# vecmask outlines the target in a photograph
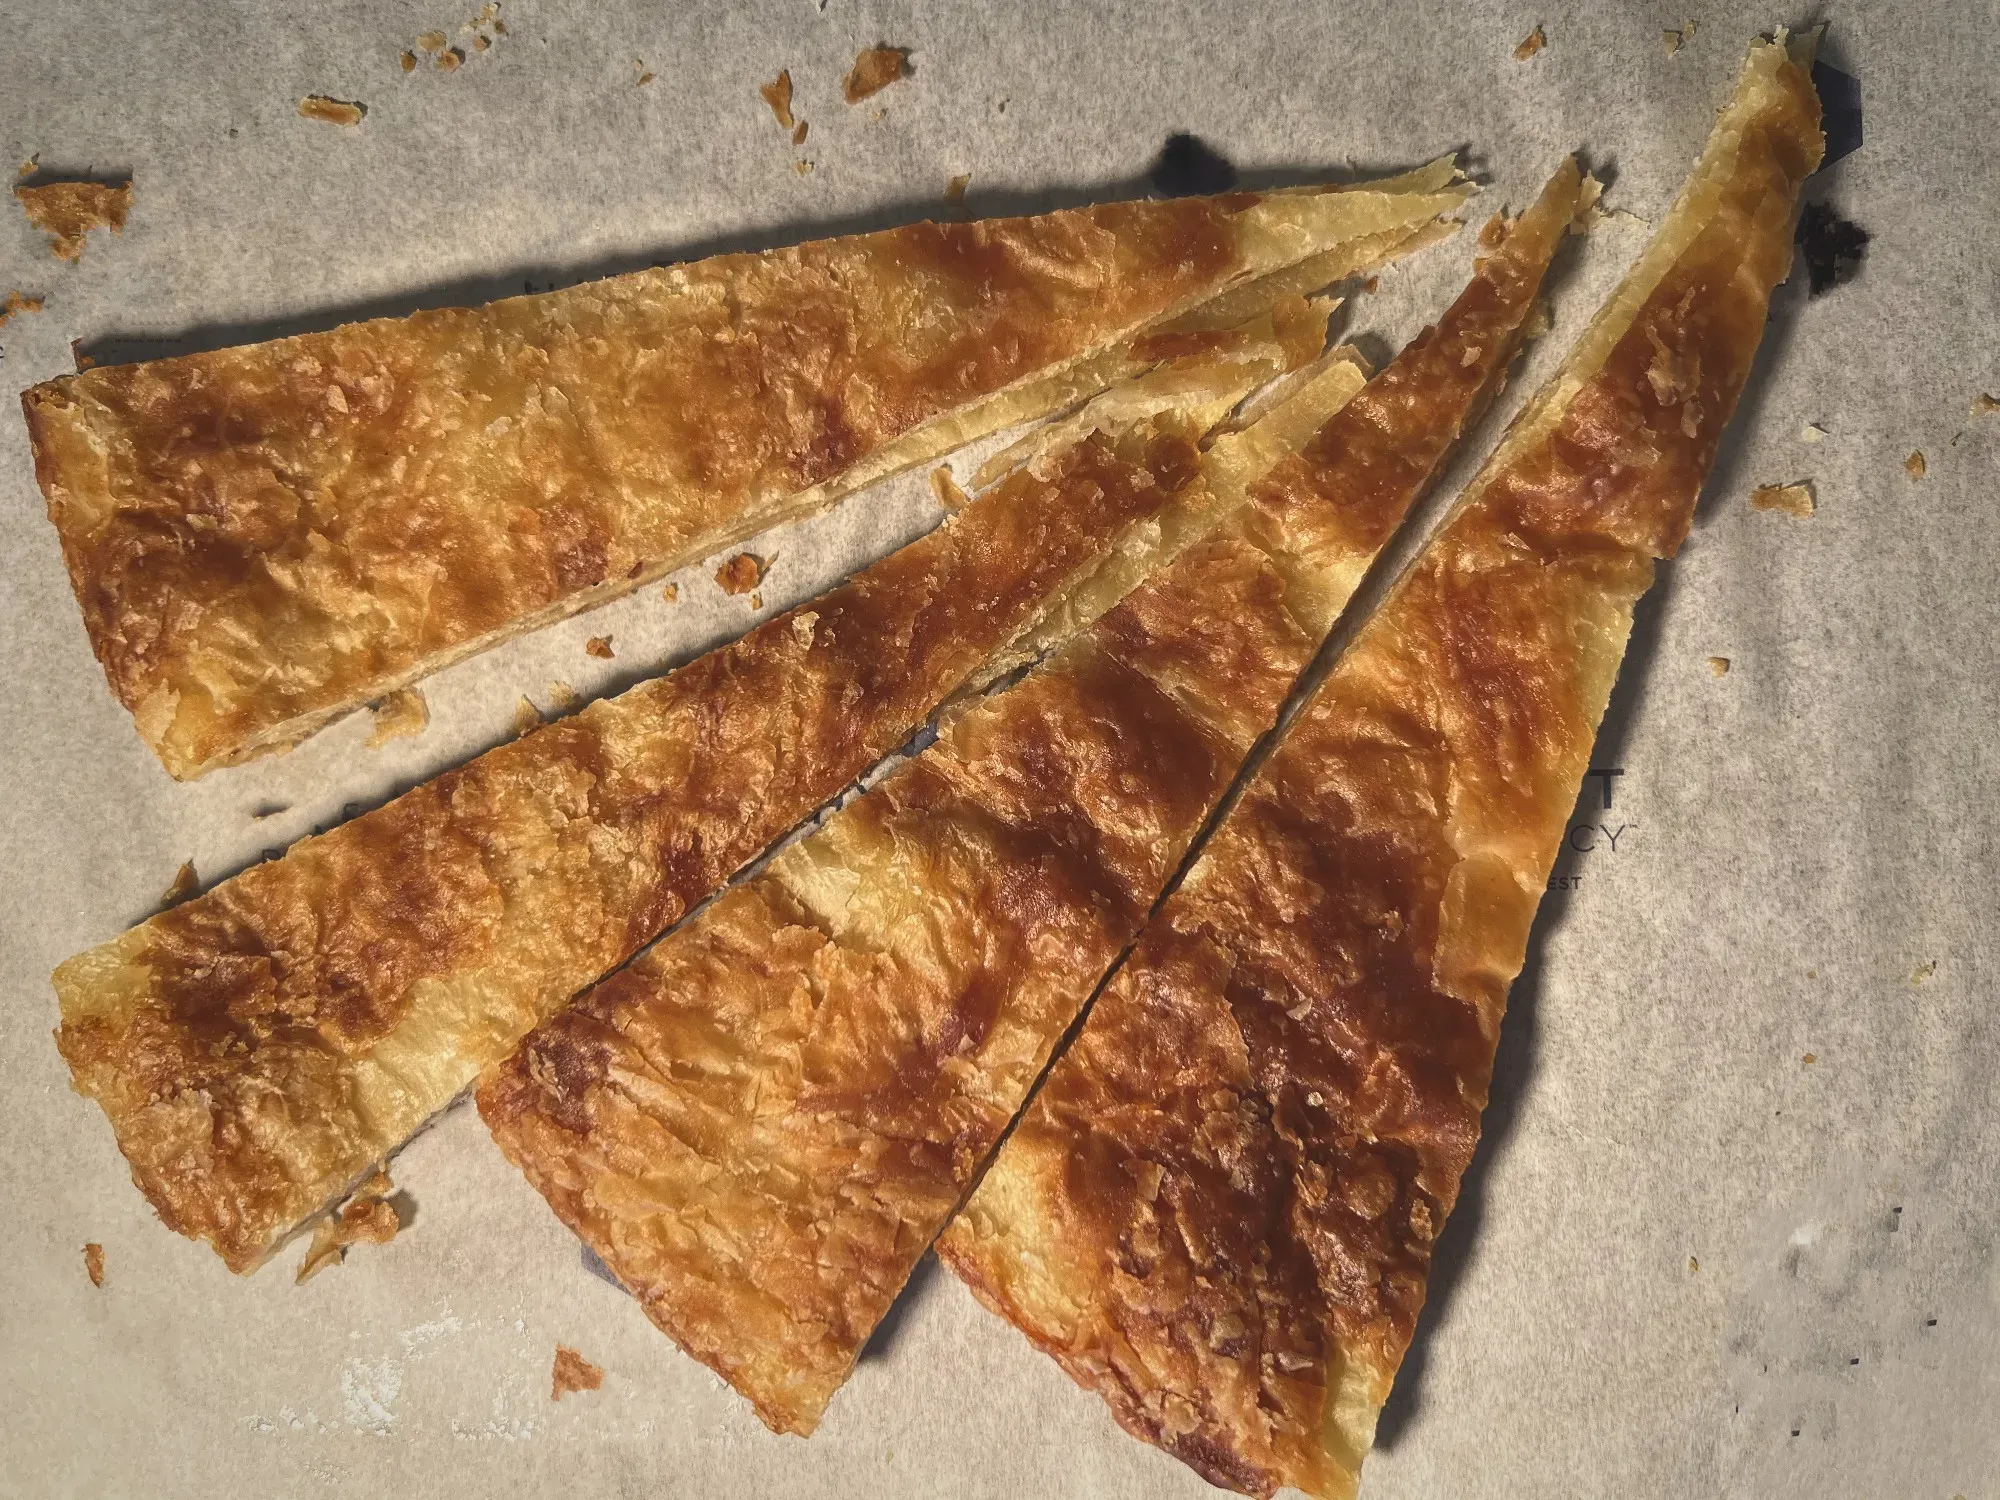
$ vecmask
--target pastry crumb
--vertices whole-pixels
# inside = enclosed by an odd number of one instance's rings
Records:
[[[513,733],[517,739],[541,727],[544,721],[540,712],[532,702],[524,695],[519,698],[513,713],[512,722]]]
[[[811,160],[801,159],[794,163],[793,169],[797,175],[803,176],[811,173],[814,169],[814,164]]]
[[[808,138],[809,128],[808,122],[801,120],[792,133],[791,139],[793,146],[802,146]]]
[[[419,736],[428,727],[429,717],[427,702],[421,692],[413,687],[394,691],[370,706],[374,722],[367,743],[369,749],[378,749],[393,740]]]
[[[678,584],[674,582],[667,582],[662,589],[662,597],[665,602],[672,603],[676,602],[678,598]]]
[[[1799,434],[1801,441],[1811,444],[1815,444],[1824,441],[1828,434],[1828,430],[1819,424],[1807,420],[1802,426]]]
[[[436,64],[438,69],[447,73],[456,71],[465,61],[463,50],[454,47],[446,49],[437,55]]]
[[[878,46],[860,51],[842,85],[843,98],[850,106],[860,103],[908,75],[909,48]]]
[[[635,87],[644,87],[655,81],[656,74],[648,69],[643,59],[635,57],[634,62],[636,72]]]
[[[83,1259],[87,1275],[94,1288],[102,1288],[105,1280],[105,1260],[103,1246],[96,1242],[88,1242],[82,1247]]]
[[[934,496],[941,507],[948,512],[957,512],[970,502],[970,498],[957,483],[949,466],[942,466],[932,471],[930,481]]]
[[[134,193],[130,179],[118,185],[84,181],[61,181],[32,186],[17,185],[13,190],[30,223],[50,236],[49,251],[59,259],[74,262],[81,258],[89,231],[102,228],[119,234],[126,223]]]
[[[794,636],[802,647],[809,649],[812,645],[819,615],[812,611],[804,611],[792,617],[791,626]]]
[[[348,1246],[357,1243],[389,1243],[400,1230],[400,1219],[389,1199],[395,1190],[384,1166],[379,1166],[342,1207],[319,1224],[295,1278],[295,1285],[303,1284],[327,1266],[343,1261]]]
[[[1802,1058],[1802,1065],[1810,1066],[1816,1064],[1818,1060],[1817,1055],[1811,1052],[1806,1052]]]
[[[1367,293],[1373,293],[1379,290],[1380,280],[1379,275],[1371,275],[1362,283],[1362,290]]]
[[[1730,658],[1722,656],[1710,656],[1708,660],[1708,665],[1712,675],[1718,678],[1728,675],[1732,665]]]
[[[790,107],[793,91],[793,86],[789,70],[785,69],[769,84],[760,85],[759,92],[771,110],[779,126],[786,131],[792,131],[797,123]]]
[[[303,118],[346,127],[359,126],[367,113],[366,105],[358,101],[348,101],[316,94],[303,97],[298,104],[298,114]]]
[[[4,300],[0,300],[0,327],[4,327],[9,320],[16,315],[40,312],[45,304],[41,298],[27,296],[17,290],[8,293]]]
[[[417,39],[417,46],[424,51],[430,53],[440,52],[446,47],[448,39],[444,32],[434,30],[420,35]]]
[[[944,194],[944,201],[954,207],[962,207],[969,186],[970,174],[957,174],[950,179]]]
[[[615,657],[611,635],[590,637],[584,647],[586,654],[598,659],[611,660]]]
[[[1696,1273],[1700,1270],[1698,1258],[1691,1255],[1688,1259],[1688,1268],[1691,1273]]]
[[[563,680],[551,680],[548,686],[548,694],[555,712],[559,715],[565,715],[573,713],[582,706],[582,698],[572,686]]]
[[[1754,508],[1780,512],[1799,519],[1808,519],[1816,513],[1816,501],[1810,482],[1801,482],[1757,486],[1749,501]]]
[[[760,592],[753,592],[749,597],[748,603],[750,609],[754,612],[762,609],[764,601]]]
[[[406,73],[413,73],[419,63],[415,53],[409,50],[405,50],[400,54],[399,63],[402,71]]]
[[[71,346],[73,363],[76,370],[79,373],[94,367],[96,362],[92,357],[82,352],[81,347],[81,340],[71,340]]]
[[[1996,411],[2000,411],[2000,399],[1990,394],[1982,392],[1976,396],[1971,405],[1971,411],[1975,414],[1989,414]]]
[[[1925,457],[1921,450],[1912,450],[1904,462],[1905,470],[1914,482],[1926,478],[1927,466]]]
[[[1662,29],[1660,34],[1664,53],[1668,57],[1672,57],[1682,48],[1685,39],[1681,31],[1673,29]]]
[[[1911,973],[1909,982],[1913,986],[1919,986],[1925,983],[1935,975],[1938,965],[1935,960],[1930,960],[1916,967]]]
[[[604,1371],[586,1359],[577,1351],[567,1346],[557,1345],[552,1374],[551,1401],[559,1401],[567,1393],[600,1390],[604,1377]]]
[[[1513,55],[1516,61],[1527,61],[1543,50],[1547,45],[1546,29],[1538,23],[1534,28],[1514,49]]]
[[[166,907],[177,905],[195,893],[199,887],[199,878],[193,860],[188,860],[182,864],[170,884],[161,897],[161,906]]]
[[[744,551],[725,561],[715,572],[715,581],[727,595],[738,596],[749,593],[760,584],[769,567],[769,561]]]

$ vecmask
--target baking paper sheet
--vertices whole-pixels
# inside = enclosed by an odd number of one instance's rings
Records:
[[[1628,214],[1656,217],[1693,159],[1753,32],[1801,16],[1730,4],[1242,5],[911,3],[574,4],[505,0],[506,34],[472,50],[473,5],[0,4],[0,160],[135,178],[132,221],[69,267],[0,199],[0,284],[47,300],[0,331],[0,649],[5,675],[0,930],[0,1492],[24,1496],[1201,1496],[1202,1480],[1116,1430],[1103,1409],[928,1262],[813,1440],[780,1439],[580,1262],[578,1245],[460,1108],[397,1159],[415,1222],[296,1289],[287,1261],[245,1280],[153,1221],[96,1110],[67,1090],[48,970],[150,912],[184,859],[213,879],[502,738],[519,696],[605,692],[743,630],[753,614],[692,568],[669,606],[656,589],[472,661],[429,683],[430,731],[371,752],[359,719],[280,759],[175,786],[142,746],[92,661],[32,476],[14,391],[70,369],[73,339],[108,359],[174,351],[563,282],[665,259],[939,215],[948,179],[969,172],[972,211],[1013,212],[1137,191],[1169,134],[1193,131],[1256,182],[1406,166],[1460,146],[1490,184],[1477,212],[1525,200],[1565,149],[1585,149]],[[2000,1045],[1992,913],[2000,773],[1994,498],[2000,417],[1970,407],[2000,383],[1991,7],[1922,3],[1834,7],[1826,55],[1862,82],[1866,144],[1810,186],[1874,236],[1858,280],[1810,303],[1791,285],[1688,545],[1645,608],[1596,763],[1624,774],[1588,783],[1507,1024],[1485,1144],[1439,1250],[1431,1302],[1366,1475],[1368,1496],[1992,1496],[2000,1493]],[[764,611],[797,601],[932,521],[920,474],[772,539]],[[1644,241],[1645,224],[1614,216],[1557,277],[1556,318],[1486,432],[1537,382]],[[1471,235],[1383,275],[1349,329],[1386,354],[1444,305],[1467,269]],[[914,75],[853,109],[838,86],[858,47],[909,46]],[[605,1368],[602,1390],[549,1401],[558,1340]],[[1748,507],[1754,485],[1805,478],[1819,497],[1809,521]],[[784,67],[810,137],[795,150],[756,92]],[[455,73],[397,61],[434,27],[468,52]],[[367,104],[353,130],[299,118],[309,92]],[[83,1243],[105,1246],[105,1287],[85,1278]],[[1659,34],[1694,17],[1697,34],[1670,58]],[[1549,46],[1525,63],[1512,50],[1540,22]],[[616,660],[587,657],[585,638],[610,633]]]

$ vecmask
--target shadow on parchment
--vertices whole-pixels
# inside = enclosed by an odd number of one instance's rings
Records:
[[[1547,892],[1531,937],[1524,966],[1511,991],[1496,1056],[1479,1148],[1462,1181],[1459,1197],[1434,1252],[1425,1305],[1412,1342],[1378,1422],[1375,1447],[1392,1449],[1422,1408],[1425,1368],[1433,1337],[1447,1319],[1453,1297],[1477,1245],[1490,1166],[1512,1135],[1538,1067],[1538,1010],[1548,944],[1561,927],[1573,894],[1560,886]],[[1748,496],[1745,468],[1749,437],[1759,421],[1774,375],[1791,355],[1794,335],[1807,302],[1803,272],[1795,265],[1793,275],[1773,295],[1767,328],[1740,403],[1720,446],[1695,512],[1697,525],[1719,506]],[[1635,608],[1630,643],[1591,756],[1593,768],[1619,767],[1662,634],[1666,601],[1672,589],[1673,563],[1661,563],[1654,586]],[[1587,779],[1578,803],[1578,816],[1599,814],[1603,805],[1599,781]],[[1552,880],[1574,873],[1578,856],[1566,848],[1552,872]],[[1816,179],[1806,196],[1825,191],[1826,184]]]
[[[168,333],[110,335],[78,346],[78,352],[102,366],[178,356],[330,329],[362,320],[406,316],[417,311],[476,305],[523,294],[546,292],[600,279],[732,253],[753,253],[818,239],[871,232],[926,221],[953,221],[965,218],[935,197],[899,201],[857,215],[803,220],[686,243],[653,253],[628,252],[578,264],[521,266],[495,276],[456,280],[272,320],[199,324]],[[1145,175],[1092,184],[1036,191],[972,190],[966,206],[982,218],[1035,214],[1120,201],[1189,195],[1197,187],[1225,181],[1245,191],[1328,183],[1351,183],[1412,170],[1415,165],[1284,166],[1243,171],[1193,136],[1173,135]]]

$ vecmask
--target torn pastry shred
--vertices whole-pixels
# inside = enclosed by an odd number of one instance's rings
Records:
[[[181,865],[169,886],[162,895],[161,902],[163,907],[173,906],[193,895],[199,889],[199,878],[194,863],[190,860]]]
[[[751,592],[759,585],[768,567],[768,560],[744,552],[731,557],[718,568],[714,576],[717,583],[727,595],[738,596]]]
[[[844,101],[850,105],[860,103],[907,75],[909,49],[894,47],[877,47],[862,50],[842,84]]]
[[[573,1392],[594,1391],[601,1388],[604,1376],[603,1370],[586,1359],[577,1350],[558,1344],[552,1372],[551,1401],[558,1401],[565,1395]]]
[[[774,81],[760,86],[759,92],[771,109],[780,127],[788,131],[792,130],[796,123],[790,107],[793,89],[792,82],[788,69],[781,71]]]
[[[1533,57],[1546,47],[1547,39],[1544,27],[1538,23],[1534,28],[1514,49],[1513,56],[1518,61],[1526,61]]]
[[[403,688],[371,705],[373,724],[367,743],[369,749],[377,749],[393,740],[420,735],[428,727],[429,717],[427,702],[421,692],[414,688]]]
[[[307,95],[299,101],[297,112],[301,117],[339,126],[352,127],[360,125],[367,111],[364,103],[333,98],[325,95]]]
[[[94,1288],[103,1288],[105,1276],[105,1259],[102,1245],[96,1242],[88,1242],[83,1247],[83,1256],[86,1272]]]
[[[585,644],[585,653],[597,659],[608,660],[614,659],[615,653],[613,649],[611,635],[590,637]]]
[[[1750,498],[1751,505],[1756,509],[1780,512],[1799,519],[1806,519],[1815,515],[1816,501],[1810,482],[1801,481],[1792,483],[1763,485],[1756,488]]]
[[[400,1220],[389,1199],[396,1190],[384,1167],[379,1167],[338,1211],[321,1222],[296,1275],[295,1284],[303,1284],[326,1266],[343,1261],[347,1247],[356,1243],[388,1243],[400,1229]]]
[[[129,213],[134,191],[129,179],[120,185],[83,181],[62,181],[33,186],[16,186],[13,191],[31,224],[51,236],[50,251],[60,260],[75,261],[81,258],[89,231],[102,228],[121,233]]]

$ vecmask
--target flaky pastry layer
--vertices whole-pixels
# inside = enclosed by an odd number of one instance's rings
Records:
[[[1495,256],[1446,328],[1365,391],[1352,365],[1332,362],[1251,426],[1217,440],[1202,467],[1221,522],[1045,665],[954,719],[931,748],[537,1032],[479,1091],[480,1108],[500,1145],[671,1336],[747,1396],[773,1429],[809,1433],[932,1238],[964,1195],[1079,1009],[1139,926],[1375,553],[1507,362],[1566,214],[1558,214],[1541,255]]]
[[[1112,204],[1023,218],[903,228],[645,271],[558,291],[130,366],[95,368],[23,394],[36,466],[89,636],[111,686],[170,773],[181,778],[291,745],[337,716],[516,633],[601,602],[890,473],[1084,397],[1136,367],[1128,337],[1227,291],[1239,303],[1289,292],[1298,269],[1338,274],[1390,256],[1465,196],[1448,163],[1375,187]]]
[[[1821,156],[1817,107],[1801,51],[1755,46],[1731,104],[1654,244],[1298,718],[1094,1006],[939,1250],[977,1294],[1106,1401],[1122,1425],[1225,1486],[1261,1496],[1290,1485],[1317,1497],[1349,1496],[1424,1298],[1432,1250],[1477,1141],[1502,1013],[1625,646],[1633,604],[1686,535],[1698,491],[1760,344],[1771,288],[1788,270],[1796,193]]]

